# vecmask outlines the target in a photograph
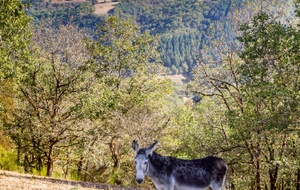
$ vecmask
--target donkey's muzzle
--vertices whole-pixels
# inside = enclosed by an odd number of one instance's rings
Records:
[[[136,181],[139,185],[140,184],[143,182],[143,179],[136,179]]]

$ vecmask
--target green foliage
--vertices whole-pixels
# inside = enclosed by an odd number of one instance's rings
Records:
[[[29,28],[30,18],[25,14],[24,9],[24,5],[17,0],[1,0],[0,3],[0,49],[0,78],[15,77],[21,73],[22,67],[26,67],[26,56],[28,55],[28,51],[27,47],[30,42],[31,34]]]
[[[165,66],[170,67],[173,65],[178,69],[176,73],[189,73],[191,69],[196,63],[194,59],[196,53],[206,41],[201,39],[206,38],[203,34],[207,34],[209,26],[214,22],[225,18],[231,8],[232,1],[206,1],[200,2],[196,0],[188,1],[186,0],[182,1],[166,0],[157,2],[151,1],[120,1],[115,7],[112,14],[123,19],[134,19],[140,25],[142,32],[149,31],[151,35],[159,35],[163,38],[160,44],[160,54]],[[92,31],[103,22],[103,18],[92,14],[93,10],[92,3],[64,3],[60,4],[42,3],[34,2],[27,12],[32,17],[36,25],[46,22],[56,26],[63,24],[71,23],[88,29]],[[241,6],[241,1],[237,0],[234,7]],[[189,68],[183,68],[183,65],[187,65]]]
[[[31,32],[29,27],[30,19],[25,13],[23,4],[17,0],[1,0],[0,3],[0,85],[0,110],[1,120],[7,121],[10,120],[13,114],[12,112],[15,108],[15,102],[13,96],[16,92],[15,92],[17,81],[22,78],[25,70],[30,67],[30,63],[28,61],[29,57],[29,53],[28,46],[30,42],[31,38]]]
[[[17,170],[18,168],[18,164],[16,158],[17,155],[16,154],[15,150],[11,149],[7,149],[1,145],[0,146],[0,166],[1,170],[12,170],[10,171]]]
[[[43,167],[39,169],[33,168],[31,173],[34,175],[45,176],[47,176],[47,167]],[[58,177],[54,175],[53,177]]]
[[[158,41],[147,33],[140,33],[139,28],[132,22],[123,20],[119,20],[115,17],[109,17],[105,22],[98,33],[98,37],[96,41],[90,41],[88,46],[90,51],[91,57],[90,63],[97,77],[98,85],[93,91],[98,95],[90,101],[93,109],[90,112],[92,118],[99,120],[95,129],[99,140],[96,142],[107,144],[108,146],[101,145],[106,151],[102,161],[96,160],[98,167],[104,166],[106,171],[102,171],[102,180],[114,183],[131,184],[131,178],[123,176],[125,174],[132,173],[132,163],[129,159],[131,148],[129,143],[134,137],[145,138],[153,138],[159,135],[161,125],[163,125],[162,121],[167,120],[164,108],[167,103],[165,98],[170,92],[170,83],[157,77],[157,73],[162,69],[156,45]],[[110,163],[109,167],[106,162]]]
[[[31,6],[27,8],[27,13],[33,20],[34,25],[37,27],[43,24],[47,23],[54,27],[58,27],[61,25],[73,24],[85,29],[90,32],[94,30],[96,26],[103,22],[103,18],[93,14],[94,10],[94,6],[89,2],[85,2],[83,3],[60,3],[56,4],[46,3],[35,3]]]
[[[299,62],[300,36],[297,28],[282,24],[264,13],[257,15],[254,20],[241,26],[240,45],[226,47],[235,40],[230,21],[219,20],[230,14],[230,8],[244,6],[240,1],[152,1],[123,1],[118,4],[114,14],[126,19],[130,13],[141,25],[141,29],[132,21],[120,20],[116,17],[108,17],[104,22],[98,17],[91,15],[93,8],[90,4],[73,4],[55,5],[35,1],[27,11],[34,17],[34,22],[43,28],[35,31],[29,54],[27,47],[31,40],[28,28],[29,20],[23,11],[23,5],[16,1],[8,1],[0,2],[7,8],[0,8],[1,38],[0,42],[1,82],[1,119],[5,125],[1,127],[9,136],[18,150],[18,154],[8,149],[3,140],[0,144],[0,164],[5,169],[17,169],[15,160],[24,167],[24,171],[45,175],[51,175],[52,168],[55,176],[80,180],[127,185],[135,185],[134,178],[133,153],[130,144],[133,139],[138,139],[145,144],[159,138],[161,144],[160,153],[186,158],[196,158],[207,155],[216,155],[225,159],[230,167],[229,180],[232,189],[297,189],[299,185],[300,162],[299,133]],[[164,72],[160,57],[173,74],[189,72],[195,63],[195,51],[200,49],[202,54],[198,57],[197,69],[194,75],[194,90],[204,97],[199,103],[190,105],[178,102],[183,100],[173,96],[170,82],[156,74]],[[93,30],[97,19],[101,20],[101,26],[93,37],[87,39],[76,27],[59,25],[70,23],[70,18],[81,27],[88,27]],[[39,24],[44,21],[49,21],[55,28],[49,28]],[[223,30],[229,35],[220,37]],[[148,180],[144,185],[150,187]],[[242,43],[243,49],[237,49]],[[17,22],[12,22],[10,15]],[[36,9],[40,5],[44,9]],[[160,37],[152,35],[159,33]]]
[[[228,1],[221,0],[211,1],[186,0],[178,1],[171,0],[153,1],[147,0],[140,1],[125,0],[119,2],[113,10],[111,14],[122,19],[134,19],[139,25],[142,31],[149,31],[151,35],[158,35],[162,38],[159,47],[159,51],[165,66],[170,68],[174,65],[172,69],[172,73],[179,73],[190,74],[193,68],[197,63],[195,59],[197,53],[206,46],[209,48],[211,47],[210,40],[211,35],[215,39],[220,37],[222,32],[226,32],[231,37],[225,40],[229,41],[236,38],[235,34],[231,29],[232,20],[230,16],[236,11],[246,12],[240,19],[249,19],[248,15],[256,11],[249,11],[249,3],[252,7],[260,6],[264,6],[269,4],[270,10],[274,12],[274,5],[283,5],[282,1],[278,0],[276,2],[268,1],[263,2],[254,0],[245,2],[240,0]],[[93,7],[91,2],[85,3],[64,3],[60,4],[42,3],[35,3],[33,7],[28,10],[28,14],[33,16],[35,24],[47,22],[55,26],[62,24],[71,23],[81,27],[88,28],[91,33],[95,30],[97,26],[102,24],[104,18],[91,14]]]
[[[197,51],[199,51],[205,43],[203,39],[207,33],[208,26],[216,20],[224,19],[228,13],[231,7],[231,1],[206,1],[200,2],[196,0],[185,0],[181,1],[167,0],[156,2],[158,1],[134,1],[126,0],[119,3],[114,10],[113,14],[118,16],[121,18],[133,18],[138,22],[141,27],[142,31],[150,31],[150,33],[155,35],[159,34],[161,37],[160,47],[161,56],[165,66],[171,68],[173,74],[182,73],[189,73],[196,64],[195,58]],[[184,68],[187,64],[188,68]]]
[[[222,145],[216,146],[212,143],[213,135],[205,140],[211,150],[223,152],[231,166],[232,185],[238,189],[249,187],[249,189],[284,189],[288,187],[293,188],[299,181],[297,175],[299,171],[299,157],[292,158],[291,155],[298,154],[299,146],[295,148],[294,143],[299,140],[299,93],[299,55],[300,37],[297,29],[283,24],[271,18],[268,14],[261,12],[252,21],[241,26],[242,35],[238,38],[243,46],[242,50],[238,51],[235,46],[227,47],[220,43],[216,47],[221,53],[214,58],[204,53],[202,55],[204,59],[199,60],[199,66],[196,72],[197,81],[195,88],[202,96],[214,97],[214,101],[219,103],[226,109],[221,112],[224,116],[224,123],[211,122],[212,126],[222,129],[224,135],[220,134]],[[222,60],[221,64],[216,64],[211,60]],[[293,152],[288,146],[294,146]],[[214,135],[210,133],[206,130],[206,134]]]
[[[300,17],[300,1],[298,0],[293,1],[295,2],[296,10],[295,10],[297,18],[298,17]]]
[[[285,167],[288,161],[282,162],[284,158],[290,156],[285,153],[285,144],[290,142],[286,135],[295,135],[292,131],[299,129],[299,76],[300,72],[299,68],[300,62],[299,52],[300,44],[300,37],[298,31],[291,27],[285,26],[275,21],[271,20],[267,14],[261,13],[254,18],[252,25],[247,24],[242,26],[243,35],[239,40],[246,46],[240,57],[245,61],[239,68],[241,79],[242,89],[245,102],[245,107],[242,117],[241,115],[233,117],[238,120],[234,123],[244,123],[245,130],[253,132],[258,140],[256,154],[263,154],[264,151],[268,152],[266,163],[272,164],[268,168],[271,175],[269,180],[271,189],[279,186],[279,180],[287,180],[278,175],[278,168]],[[257,180],[264,175],[259,173],[260,176],[256,176],[256,184],[261,183]],[[297,167],[291,171],[290,176],[297,172]],[[267,139],[261,140],[265,135],[269,135]],[[278,152],[276,157],[274,152]],[[292,166],[292,163],[287,164]],[[282,150],[278,149],[280,146]],[[259,150],[260,146],[262,150]]]
[[[25,75],[18,83],[18,93],[15,95],[16,107],[13,111],[13,119],[4,122],[4,129],[17,146],[18,150],[18,159],[23,166],[26,172],[30,172],[36,170],[40,173],[45,167],[47,176],[51,176],[52,169],[55,158],[59,158],[61,147],[67,147],[77,143],[80,136],[79,134],[83,127],[78,120],[82,119],[85,107],[83,105],[84,99],[88,97],[88,81],[89,77],[84,69],[86,58],[83,36],[77,29],[71,26],[66,26],[59,29],[44,28],[40,31],[36,31],[34,37],[35,42],[32,46],[31,58],[30,60],[34,67],[26,70]]]
[[[149,30],[155,32],[155,34],[160,33],[169,33],[169,31],[179,30],[179,31],[183,28],[202,28],[201,22],[205,19],[219,20],[220,18],[224,18],[227,14],[230,8],[231,2],[229,1],[208,1],[200,2],[196,0],[190,0],[176,1],[172,0],[156,1],[152,1],[148,0],[144,1],[134,1],[126,0],[119,3],[114,10],[114,14],[118,15],[119,17],[123,17],[127,18],[133,16],[137,22],[141,24],[143,30]]]
[[[298,89],[299,71],[299,51],[300,37],[297,31],[290,27],[286,27],[274,21],[270,21],[269,16],[263,13],[258,15],[254,19],[253,24],[254,28],[248,25],[244,25],[240,28],[243,30],[243,36],[239,39],[245,46],[245,50],[242,52],[241,57],[246,62],[240,66],[241,79],[242,85],[245,86],[244,91],[247,97],[247,104],[256,107],[260,104],[258,110],[263,109],[263,118],[258,119],[260,120],[266,120],[265,126],[269,124],[268,129],[276,128],[280,130],[285,130],[297,120],[291,113],[299,111],[298,108],[299,95],[297,93]],[[271,117],[272,119],[268,121]]]
[[[17,153],[15,149],[14,150],[10,142],[10,139],[5,136],[1,131],[0,133],[0,169],[3,170],[18,170]]]
[[[195,65],[195,59],[197,50],[200,48],[202,34],[194,30],[195,31],[191,31],[181,32],[177,34],[169,34],[161,35],[161,39],[159,49],[161,53],[160,53],[165,66],[171,68],[172,72],[175,73],[190,73],[191,71],[191,67]],[[182,69],[182,72],[179,72],[178,69]]]
[[[0,106],[1,126],[0,130],[2,133],[2,122],[6,122],[12,119],[13,113],[16,103],[14,97],[16,93],[16,89],[18,81],[24,77],[24,70],[30,67],[29,58],[29,53],[28,46],[30,42],[31,38],[31,33],[29,29],[30,18],[26,15],[24,9],[24,5],[17,0],[1,0],[0,3]],[[2,148],[3,156],[3,164],[10,165],[2,167],[9,169],[15,168],[14,162],[12,158],[13,153]],[[3,145],[1,141],[1,146]]]

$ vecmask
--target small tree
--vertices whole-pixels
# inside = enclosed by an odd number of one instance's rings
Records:
[[[98,40],[90,42],[89,48],[92,59],[90,60],[98,80],[99,87],[93,90],[99,95],[94,99],[93,106],[97,109],[91,110],[91,116],[97,119],[98,124],[95,130],[98,134],[98,143],[102,145],[106,150],[107,157],[101,159],[105,159],[111,165],[107,165],[109,173],[107,179],[110,183],[120,183],[127,184],[131,181],[126,177],[131,170],[129,167],[133,165],[129,160],[130,143],[133,138],[150,138],[158,137],[167,119],[162,108],[167,104],[165,97],[170,91],[170,85],[166,80],[158,79],[157,74],[161,68],[161,63],[157,49],[157,43],[155,39],[147,33],[141,34],[139,28],[132,22],[123,20],[119,20],[115,17],[109,17],[101,28],[98,34]]]
[[[22,69],[25,69],[30,66],[28,62],[29,54],[28,47],[29,43],[30,45],[31,33],[29,29],[30,23],[30,18],[26,14],[24,10],[24,5],[20,1],[16,0],[7,1],[5,0],[0,0],[0,65],[0,112],[2,119],[6,120],[10,119],[12,110],[14,109],[14,101],[12,95],[15,94],[16,84],[17,80],[21,78],[23,73]]]
[[[281,189],[288,187],[292,187],[299,182],[298,177],[299,167],[297,166],[299,158],[297,157],[295,162],[287,160],[295,160],[289,156],[297,154],[297,148],[293,152],[287,147],[298,142],[299,118],[299,79],[299,34],[295,28],[283,25],[272,19],[266,13],[260,13],[254,17],[253,21],[241,26],[242,35],[239,39],[243,46],[243,50],[237,54],[234,52],[232,47],[227,51],[219,47],[220,52],[225,52],[222,57],[217,57],[222,60],[221,64],[212,64],[213,59],[200,62],[197,78],[197,91],[204,96],[217,97],[222,100],[223,104],[227,108],[226,115],[226,121],[228,125],[226,137],[226,141],[231,143],[226,147],[220,147],[221,151],[228,151],[236,155],[230,162],[235,164],[231,165],[232,177],[237,171],[239,176],[246,175],[242,178],[250,177],[245,182],[247,187],[251,187],[258,190],[263,188],[272,189]],[[236,183],[234,187],[241,188],[246,185]],[[289,166],[289,170],[284,169]]]
[[[18,156],[24,165],[25,171],[30,171],[33,167],[40,171],[45,164],[47,171],[47,176],[51,176],[54,161],[59,159],[59,153],[64,147],[73,146],[78,143],[80,134],[83,130],[81,123],[84,113],[84,99],[88,97],[89,82],[85,67],[87,56],[83,40],[84,36],[75,28],[71,26],[66,26],[59,29],[43,28],[35,33],[34,40],[36,45],[32,49],[34,67],[26,71],[27,77],[22,79],[19,85],[20,93],[18,97],[18,103],[14,112],[14,119],[10,122],[6,122],[6,130],[17,146],[19,154]]]

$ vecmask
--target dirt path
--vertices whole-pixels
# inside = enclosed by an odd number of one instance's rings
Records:
[[[143,190],[141,189],[133,188],[129,188],[114,186],[103,184],[83,182],[71,181],[67,180],[63,180],[52,178],[37,176],[25,174],[21,174],[16,172],[6,171],[0,170],[0,189],[3,190],[97,190],[134,190]]]

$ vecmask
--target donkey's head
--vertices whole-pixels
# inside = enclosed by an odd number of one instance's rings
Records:
[[[135,159],[136,169],[136,180],[139,184],[143,182],[145,174],[147,174],[147,173],[149,169],[149,163],[148,156],[152,154],[155,149],[158,142],[159,141],[155,141],[153,144],[146,148],[139,148],[139,146],[136,140],[135,139],[132,143],[132,147],[133,149],[136,153]]]

